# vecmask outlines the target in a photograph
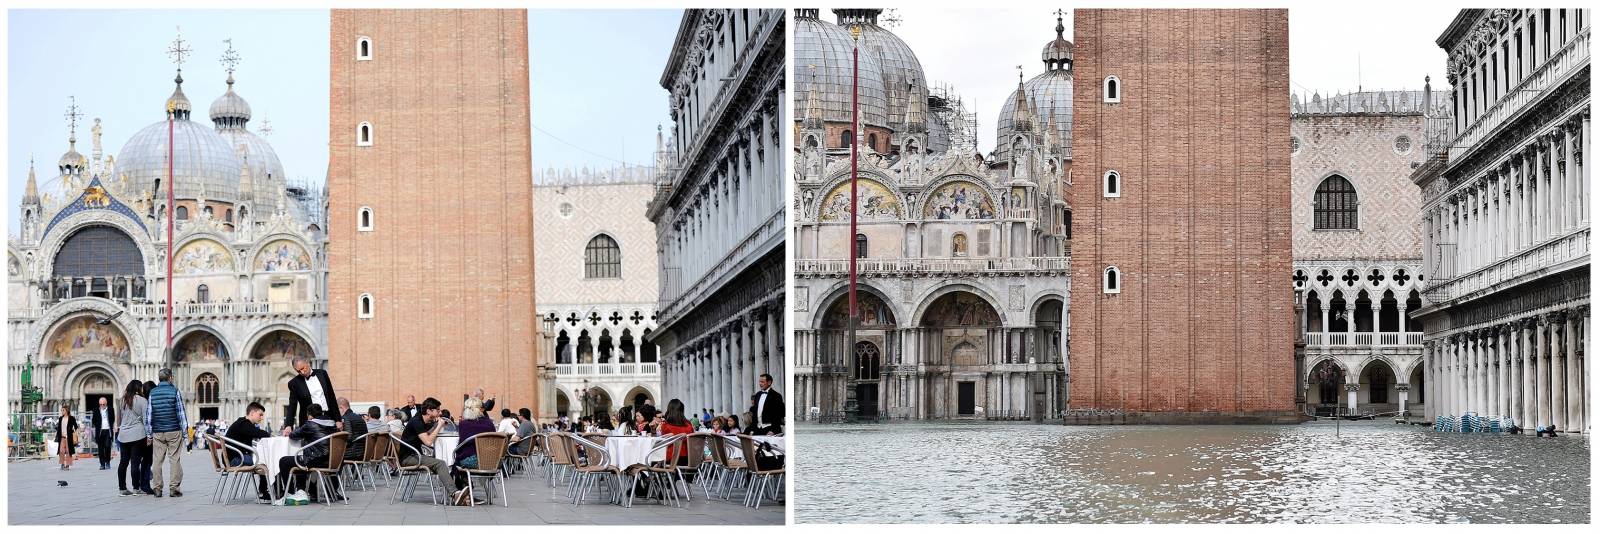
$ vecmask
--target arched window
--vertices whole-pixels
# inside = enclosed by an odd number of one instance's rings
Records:
[[[1114,170],[1110,170],[1105,173],[1103,183],[1103,197],[1121,197],[1121,191],[1120,174]]]
[[[847,148],[852,146],[853,142],[853,132],[847,129],[842,131],[840,137],[841,147]]]
[[[202,373],[196,380],[196,401],[200,404],[215,404],[219,402],[219,380],[213,373]]]
[[[373,217],[372,208],[364,206],[359,209],[358,216],[358,231],[364,231],[369,232],[373,230]]]
[[[1121,278],[1119,269],[1115,266],[1111,266],[1106,268],[1103,274],[1103,293],[1120,293],[1121,283]]]
[[[805,136],[805,146],[808,148],[816,148],[818,145],[817,137],[813,136]]]
[[[189,220],[189,215],[188,210],[186,206],[178,206],[176,209],[176,220]]]
[[[232,223],[233,221],[233,210],[230,208],[225,211],[224,218],[225,222]]]
[[[1317,188],[1314,198],[1314,230],[1352,230],[1358,228],[1358,200],[1356,191],[1351,183],[1342,176],[1332,175],[1325,179]]]
[[[373,317],[374,306],[373,301],[373,297],[368,293],[363,293],[358,298],[358,318],[365,319],[369,319]]]
[[[880,380],[881,353],[876,344],[866,341],[858,341],[855,347],[855,379],[860,380]]]
[[[197,287],[196,294],[196,301],[200,303],[205,303],[209,302],[209,289],[207,285],[202,284]]]
[[[357,138],[357,146],[372,146],[372,125],[368,122],[361,122],[358,127]]]
[[[867,247],[868,243],[867,238],[864,234],[857,234],[855,240],[855,252],[856,258],[866,258],[868,254],[867,251]]]
[[[1107,76],[1104,80],[1103,88],[1104,86],[1103,101],[1107,103],[1116,103],[1120,102],[1120,93],[1121,87],[1120,80],[1115,76]]]
[[[616,241],[606,234],[600,234],[591,239],[585,248],[585,278],[620,278],[621,274],[620,265],[620,249]]]
[[[877,151],[877,137],[875,133],[869,133],[868,138],[868,146]]]
[[[357,45],[357,55],[356,59],[360,61],[371,60],[372,58],[372,44],[370,38],[363,36],[358,38]]]

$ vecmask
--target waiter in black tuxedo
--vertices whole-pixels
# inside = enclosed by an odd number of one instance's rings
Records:
[[[782,395],[771,389],[772,377],[768,374],[762,373],[759,382],[760,390],[751,397],[752,403],[749,413],[753,415],[745,433],[752,435],[766,435],[781,434],[783,430],[783,423],[786,412]]]
[[[289,381],[288,386],[290,397],[283,427],[285,432],[291,432],[307,419],[306,408],[313,404],[319,404],[325,412],[331,413],[337,406],[335,392],[326,371],[322,369],[312,369],[308,358],[296,356],[291,363],[298,375]]]

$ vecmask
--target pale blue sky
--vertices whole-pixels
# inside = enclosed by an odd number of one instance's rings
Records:
[[[667,91],[658,84],[682,17],[682,10],[610,10],[530,10],[530,83],[532,131],[532,158],[535,169],[572,166],[611,167],[619,160],[641,165],[652,165],[657,123],[672,132]]]
[[[172,93],[174,68],[165,52],[179,28],[193,52],[184,65],[184,90],[196,109],[192,119],[209,125],[208,104],[225,91],[226,72],[218,61],[230,37],[243,60],[236,70],[236,91],[252,105],[251,130],[259,132],[263,117],[271,120],[273,132],[265,138],[275,147],[291,179],[322,183],[327,169],[328,12],[324,10],[10,10],[9,15],[9,69],[7,173],[7,226],[16,225],[31,152],[43,191],[58,190],[56,161],[67,149],[67,126],[64,118],[69,96],[75,96],[82,114],[78,152],[91,155],[90,127],[95,117],[102,119],[104,152],[115,156],[129,136],[147,125],[164,120],[164,101]],[[533,159],[535,167],[611,167],[616,160],[651,165],[657,123],[671,131],[666,92],[658,84],[683,11],[666,10],[530,10],[530,78]]]
[[[105,153],[115,156],[127,139],[145,126],[165,120],[164,103],[173,90],[174,66],[164,52],[177,35],[179,25],[192,53],[184,65],[184,90],[195,110],[191,120],[209,125],[209,104],[226,90],[226,74],[219,60],[230,37],[242,60],[235,71],[235,90],[253,107],[249,129],[258,132],[264,118],[271,120],[272,132],[265,138],[275,147],[290,180],[324,181],[327,166],[328,106],[328,11],[322,10],[10,10],[8,30],[9,58],[7,192],[8,223],[17,225],[20,200],[26,180],[30,152],[34,154],[41,191],[58,189],[56,162],[68,148],[65,114],[69,96],[75,96],[83,115],[78,134],[78,152],[90,157],[92,148],[88,127],[101,117]]]

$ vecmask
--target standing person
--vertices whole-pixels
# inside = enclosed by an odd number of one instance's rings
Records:
[[[148,436],[145,432],[146,427],[144,417],[149,404],[143,394],[143,383],[133,379],[125,388],[121,398],[122,410],[123,415],[117,428],[116,436],[121,452],[117,469],[119,490],[121,496],[131,496],[136,491],[148,494],[154,494],[148,484],[148,475],[144,468],[146,464],[144,458],[149,455]],[[131,464],[133,473],[130,478],[126,475]],[[134,491],[130,491],[128,481],[131,477]]]
[[[163,462],[170,463],[172,478],[169,495],[173,497],[181,497],[182,467],[178,452],[183,446],[183,429],[188,427],[183,399],[179,390],[171,383],[172,373],[171,368],[162,368],[158,373],[159,383],[151,390],[146,416],[147,434],[153,436],[153,466],[151,484],[155,497],[161,497],[164,483]]]
[[[264,406],[255,401],[248,404],[246,416],[240,418],[231,424],[224,435],[227,439],[247,445],[253,445],[259,439],[271,437],[271,433],[259,427],[265,416]],[[252,450],[245,450],[242,455],[236,454],[230,449],[226,449],[228,465],[235,467],[256,464]],[[270,503],[270,497],[267,491],[267,481],[264,475],[257,476],[258,503],[263,504]]]
[[[365,438],[363,439],[367,431],[367,425],[358,414],[351,409],[348,398],[340,396],[337,400],[339,409],[339,416],[343,422],[343,430],[349,433],[348,442],[345,453],[345,460],[360,461],[364,455]]]
[[[310,418],[305,411],[312,404],[330,408],[337,405],[334,389],[325,369],[312,369],[308,358],[304,356],[295,356],[291,362],[297,374],[287,385],[290,394],[290,398],[282,428],[285,434]]]
[[[146,408],[143,413],[146,414],[142,418],[145,431],[145,441],[142,447],[142,451],[140,467],[141,484],[149,495],[155,496],[155,492],[150,483],[152,476],[152,466],[154,459],[154,437],[149,431],[151,427],[148,417],[150,412],[148,400],[156,385],[155,381],[145,381],[141,386],[142,395],[146,400]]]
[[[113,437],[117,430],[115,410],[109,405],[108,398],[103,397],[98,400],[98,409],[93,412],[91,419],[100,467],[100,471],[110,469],[111,445]]]
[[[414,395],[407,395],[407,403],[400,409],[404,414],[406,420],[416,416],[418,409]]]
[[[71,404],[64,402],[61,406],[57,424],[58,461],[61,470],[69,470],[73,462],[79,425],[75,417],[71,415]]]
[[[405,466],[424,466],[437,477],[439,486],[447,491],[446,495],[450,496],[449,502],[455,502],[459,497],[459,492],[453,478],[449,476],[447,465],[444,461],[432,456],[418,454],[425,447],[432,447],[437,437],[443,430],[443,422],[440,416],[439,402],[431,397],[424,400],[415,417],[408,419],[400,439],[410,447],[399,447],[400,463]]]
[[[751,397],[751,402],[748,421],[749,425],[746,432],[752,435],[775,435],[783,433],[784,415],[786,413],[782,396],[771,389],[772,379],[771,375],[763,373],[759,382],[760,390]]]

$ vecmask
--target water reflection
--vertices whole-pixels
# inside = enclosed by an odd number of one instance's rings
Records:
[[[1368,422],[1342,424],[1337,436],[1332,422],[1291,426],[1152,426],[1080,427],[986,424],[807,425],[796,429],[794,501],[796,522],[957,522],[1174,523],[1275,522],[1586,523],[1589,519],[1589,438],[1538,439],[1524,436],[1443,434],[1417,427]]]

